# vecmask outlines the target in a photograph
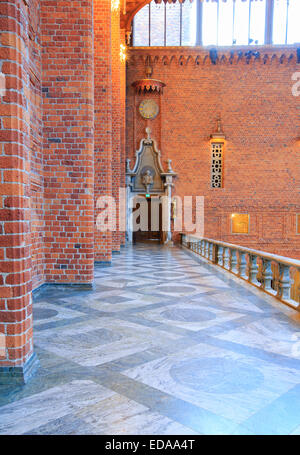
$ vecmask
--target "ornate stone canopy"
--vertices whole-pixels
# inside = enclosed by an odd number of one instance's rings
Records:
[[[166,187],[167,185],[172,184],[172,180],[177,174],[171,169],[171,160],[167,160],[168,166],[167,171],[164,171],[161,162],[161,154],[157,147],[155,140],[151,138],[151,132],[150,128],[146,128],[147,137],[141,141],[139,150],[136,153],[136,161],[133,170],[130,169],[130,160],[127,159],[126,175],[127,179],[127,185],[130,186],[132,192],[139,193],[165,193]]]
[[[127,200],[127,240],[132,243],[133,235],[133,228],[131,215],[133,206],[132,203],[138,197],[154,198],[158,197],[162,200],[164,200],[163,217],[165,220],[164,230],[166,234],[165,243],[172,246],[171,221],[171,215],[173,179],[177,174],[171,169],[171,160],[167,160],[167,170],[164,171],[161,161],[161,154],[157,147],[155,140],[151,138],[151,130],[148,126],[146,130],[147,137],[141,140],[140,147],[136,152],[136,160],[133,170],[130,166],[130,159],[127,159],[126,172]]]

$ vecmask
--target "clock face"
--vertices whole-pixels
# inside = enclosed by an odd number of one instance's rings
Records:
[[[139,111],[142,117],[146,119],[153,119],[158,115],[159,111],[159,107],[157,103],[153,100],[149,99],[142,101],[139,107]]]

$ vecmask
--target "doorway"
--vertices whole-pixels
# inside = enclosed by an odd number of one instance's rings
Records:
[[[136,216],[136,221],[137,229],[133,233],[133,243],[142,242],[151,242],[164,243],[165,239],[164,233],[162,227],[162,206],[159,195],[152,195],[148,197],[145,195],[139,195],[140,202],[137,202],[136,206],[133,210],[133,213],[138,211],[138,216]]]

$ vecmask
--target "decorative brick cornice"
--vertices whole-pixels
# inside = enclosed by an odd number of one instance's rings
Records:
[[[172,65],[184,66],[189,65],[195,66],[216,65],[235,65],[240,63],[251,64],[258,63],[263,65],[270,64],[299,64],[297,57],[297,46],[286,46],[282,47],[272,46],[258,46],[256,47],[242,46],[238,48],[207,48],[207,49],[196,47],[142,47],[130,48],[128,54],[131,65],[141,60],[146,65],[147,59],[150,59],[151,64]]]

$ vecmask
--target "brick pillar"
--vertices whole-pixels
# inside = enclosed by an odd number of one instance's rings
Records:
[[[111,25],[112,70],[112,195],[116,201],[117,211],[117,227],[116,231],[112,233],[112,248],[113,252],[120,252],[120,232],[118,226],[119,219],[118,214],[119,210],[119,196],[121,164],[120,162],[121,158],[121,126],[122,116],[121,112],[120,71],[120,9],[112,12]]]
[[[111,58],[111,0],[102,0],[94,2],[94,37],[95,59],[95,207],[99,197],[104,196],[111,197],[112,193],[112,81]],[[100,232],[95,224],[95,261],[111,262],[112,250],[112,232]],[[99,214],[103,210],[95,208],[95,223]]]
[[[125,189],[125,164],[126,152],[125,148],[126,130],[125,116],[126,110],[126,61],[122,61],[124,62],[120,62],[120,115],[121,123],[120,121],[121,132],[120,171],[120,186]],[[122,29],[120,39],[121,44],[126,47],[125,29]],[[124,230],[120,232],[120,245],[123,246],[125,245],[125,232]]]
[[[43,85],[44,157],[45,215],[45,244],[46,278],[47,282],[91,284],[93,278],[94,252],[94,103],[93,6],[93,0],[42,0],[42,39]]]
[[[32,329],[31,267],[30,206],[29,180],[30,164],[30,128],[28,122],[30,117],[29,108],[30,87],[29,56],[29,13],[34,23],[36,11],[29,12],[29,3],[22,0],[8,0],[0,3],[0,54],[1,88],[6,90],[0,92],[0,119],[1,123],[0,142],[0,255],[0,384],[15,383],[24,383],[36,369],[38,362],[33,352]]]

